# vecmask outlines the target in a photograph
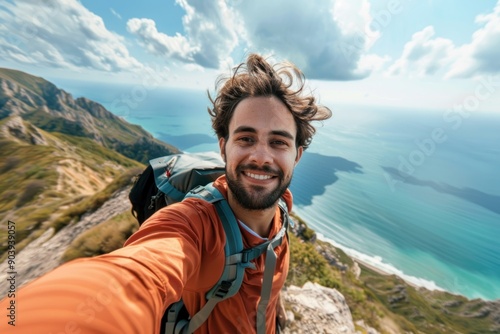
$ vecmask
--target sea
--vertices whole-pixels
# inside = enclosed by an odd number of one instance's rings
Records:
[[[473,299],[500,300],[500,110],[496,113],[483,113],[470,108],[459,113],[453,109],[428,111],[415,109],[346,105],[336,105],[334,101],[330,106],[334,115],[331,119],[317,125],[317,132],[312,143],[296,168],[290,188],[294,195],[294,210],[323,239],[342,249],[351,256],[400,277],[413,284],[435,290],[444,290]],[[187,152],[218,151],[217,140],[212,131],[207,110],[209,103],[206,91],[197,89],[147,89],[142,86],[115,86],[95,84],[87,87],[76,83],[66,82],[59,85],[76,97],[84,96],[103,104],[107,109],[131,123],[140,125],[159,139],[174,145]]]

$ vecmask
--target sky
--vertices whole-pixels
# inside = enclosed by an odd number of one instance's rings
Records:
[[[304,73],[311,88],[324,104],[381,106],[408,109],[466,112],[491,112],[500,114],[500,0],[455,1],[449,0],[330,0],[217,0],[213,1],[193,0],[160,1],[156,0],[131,1],[121,0],[1,0],[0,5],[0,67],[17,69],[42,77],[57,84],[70,80],[85,83],[133,84],[148,89],[164,87],[211,89],[218,75],[227,73],[250,53],[260,53],[276,61],[288,60],[297,65]]]

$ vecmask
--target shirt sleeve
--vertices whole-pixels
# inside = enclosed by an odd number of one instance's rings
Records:
[[[188,279],[197,272],[201,262],[203,238],[210,238],[206,233],[206,227],[198,221],[211,218],[202,210],[182,210],[180,206],[171,210],[161,210],[154,215],[126,242],[125,247],[108,254],[92,258],[76,260],[63,265],[20,289],[15,297],[16,319],[15,328],[4,319],[0,324],[0,333],[158,333],[161,318],[167,306],[180,299],[184,287]],[[0,303],[0,308],[4,310],[9,307],[12,299],[4,298]]]

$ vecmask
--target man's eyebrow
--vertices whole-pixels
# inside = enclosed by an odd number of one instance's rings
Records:
[[[256,129],[253,128],[248,126],[241,126],[237,128],[232,132],[235,133],[248,132],[253,133],[257,133]]]
[[[295,141],[295,137],[289,132],[285,130],[274,130],[270,132],[273,135],[281,136]],[[249,126],[240,126],[233,131],[233,133],[249,132],[250,133],[257,133],[256,129]]]
[[[295,139],[293,135],[289,132],[284,130],[273,130],[275,131],[271,131],[271,134],[280,136],[293,140]]]

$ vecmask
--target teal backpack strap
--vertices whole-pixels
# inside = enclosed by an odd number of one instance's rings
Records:
[[[192,333],[197,329],[205,322],[217,303],[236,294],[241,286],[243,280],[245,268],[254,265],[248,261],[242,262],[241,252],[243,251],[243,243],[241,233],[236,219],[226,200],[217,188],[216,189],[211,183],[205,186],[199,186],[192,190],[186,197],[191,197],[200,198],[214,205],[221,221],[226,235],[225,252],[226,256],[224,270],[219,280],[210,291],[206,293],[207,302],[202,309],[195,314],[179,333]]]
[[[258,334],[264,334],[268,332],[266,329],[266,310],[269,302],[272,289],[274,275],[277,258],[274,248],[275,248],[282,244],[286,234],[287,238],[288,228],[290,221],[286,204],[281,198],[279,204],[283,220],[282,227],[273,239],[259,246],[265,247],[266,254],[264,274],[263,275],[263,281],[261,291],[261,297],[257,308],[256,329]]]

